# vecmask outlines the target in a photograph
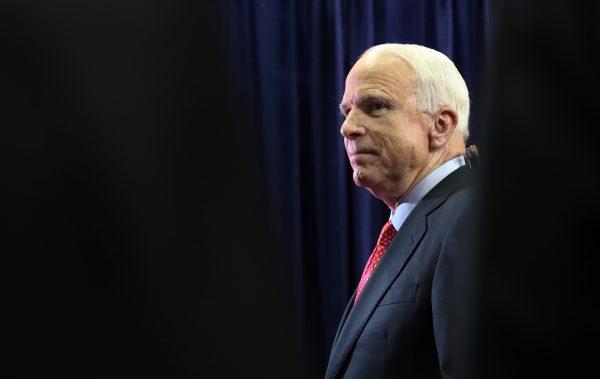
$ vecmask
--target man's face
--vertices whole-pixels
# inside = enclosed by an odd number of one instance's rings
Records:
[[[404,61],[391,55],[364,55],[354,66],[347,77],[344,96],[340,107],[346,118],[341,128],[345,147],[351,166],[354,171],[353,178],[358,186],[365,187],[377,197],[385,201],[399,198],[414,185],[415,180],[426,161],[429,147],[428,130],[432,118],[418,109],[415,98],[414,72]]]

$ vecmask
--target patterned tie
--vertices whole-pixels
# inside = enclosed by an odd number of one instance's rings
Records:
[[[358,287],[354,302],[356,302],[374,270],[385,252],[388,246],[396,234],[396,230],[390,220],[383,227],[378,239],[377,243],[367,262],[362,274]]]

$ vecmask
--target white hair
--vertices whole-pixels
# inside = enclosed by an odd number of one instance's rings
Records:
[[[468,91],[465,81],[452,61],[442,53],[424,46],[412,44],[395,44],[389,43],[374,46],[365,51],[362,55],[374,53],[387,53],[395,56],[403,60],[415,71],[418,86],[416,102],[421,111],[431,115],[435,114],[441,107],[447,106],[453,109],[458,115],[458,123],[455,130],[459,131],[466,142],[469,135],[468,124],[470,104]]]

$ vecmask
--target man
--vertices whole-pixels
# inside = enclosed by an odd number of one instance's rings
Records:
[[[454,356],[456,295],[456,261],[469,245],[468,227],[469,169],[465,164],[465,142],[468,136],[469,96],[465,82],[452,62],[444,54],[419,45],[383,44],[367,50],[353,67],[347,77],[345,91],[340,107],[345,117],[341,130],[356,185],[367,189],[391,209],[391,215],[365,268],[359,284],[343,316],[334,341],[325,378],[433,378],[450,376],[456,372],[456,360]]]

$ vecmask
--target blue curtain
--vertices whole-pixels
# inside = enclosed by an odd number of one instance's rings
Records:
[[[262,166],[268,190],[265,195],[272,212],[272,233],[274,241],[288,260],[289,266],[284,269],[300,333],[305,341],[308,361],[314,363],[315,372],[321,374],[327,360],[330,346],[341,314],[355,287],[382,225],[388,216],[389,210],[365,190],[354,186],[339,130],[342,120],[338,107],[344,88],[345,76],[359,55],[371,45],[389,42],[422,44],[443,52],[455,62],[470,88],[472,105],[471,126],[471,143],[476,143],[484,126],[479,124],[480,94],[484,88],[480,79],[490,39],[490,8],[487,0],[378,1],[374,0],[239,0],[220,3],[228,18],[227,27],[242,86],[242,93],[250,105],[245,118],[259,136],[261,146],[256,157]]]

